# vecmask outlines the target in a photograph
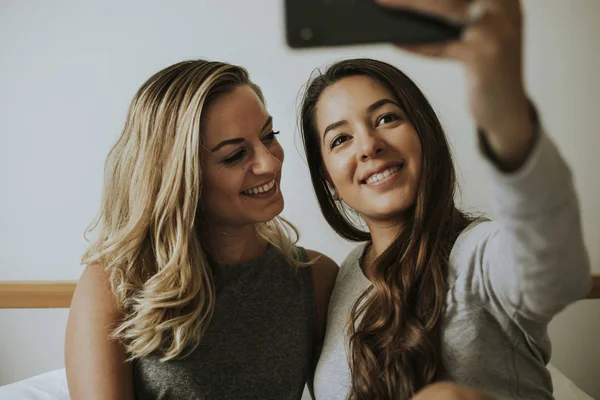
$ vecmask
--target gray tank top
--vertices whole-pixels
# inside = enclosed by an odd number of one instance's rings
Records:
[[[257,399],[300,400],[313,362],[313,350],[316,333],[316,314],[314,290],[310,266],[296,269],[286,263],[280,251],[270,244],[264,253],[256,259],[246,263],[231,265],[220,265],[215,268],[216,303],[213,317],[207,330],[198,347],[188,357],[160,363],[160,355],[153,355],[133,361],[133,370],[136,399],[179,399],[184,400]],[[301,261],[307,261],[307,255],[304,249],[298,248]]]

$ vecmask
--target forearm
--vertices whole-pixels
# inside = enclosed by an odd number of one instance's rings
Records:
[[[540,133],[533,150],[521,169],[511,174],[494,171],[490,174],[493,188],[493,205],[500,231],[487,245],[485,257],[488,285],[502,298],[508,300],[509,304],[528,318],[541,321],[547,321],[568,304],[586,295],[589,288],[589,263],[583,239],[578,202],[569,169],[550,138]]]

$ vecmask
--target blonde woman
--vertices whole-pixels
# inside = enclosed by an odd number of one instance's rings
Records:
[[[338,266],[325,256],[294,246],[297,235],[294,227],[278,216],[284,204],[279,184],[284,153],[278,141],[260,89],[250,81],[245,69],[224,63],[199,60],[177,63],[155,74],[140,88],[132,101],[123,133],[106,158],[105,184],[97,237],[82,259],[86,266],[73,297],[66,335],[66,368],[71,399],[299,399],[313,369],[323,333],[326,307]]]

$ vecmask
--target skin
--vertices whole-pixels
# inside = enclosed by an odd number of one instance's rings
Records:
[[[276,138],[271,117],[260,99],[249,86],[241,86],[223,95],[209,107],[203,125],[204,142],[203,146],[202,231],[211,233],[204,240],[215,259],[224,263],[235,263],[247,261],[256,257],[265,250],[266,242],[256,236],[254,229],[254,223],[267,221],[280,214],[284,206],[283,196],[279,188],[284,152]],[[275,185],[268,193],[257,196],[247,194],[247,190],[275,181]]]
[[[134,399],[133,379],[131,364],[125,361],[127,357],[124,347],[120,344],[109,339],[109,335],[115,327],[121,316],[117,309],[110,287],[108,276],[101,265],[95,264],[87,267],[80,278],[71,303],[67,325],[65,348],[65,362],[68,385],[71,399],[93,399],[129,400]]]
[[[391,92],[372,78],[361,76],[351,76],[343,79],[326,89],[317,103],[316,123],[321,137],[321,149],[328,176],[338,194],[350,207],[359,212],[374,235],[373,244],[376,252],[380,253],[392,242],[402,225],[403,213],[415,203],[421,174],[422,150],[419,138],[413,126],[406,118],[404,112]],[[376,173],[392,174],[376,182],[368,179],[381,176]]]
[[[206,110],[203,128],[203,157],[201,231],[212,233],[202,238],[208,252],[218,261],[224,263],[239,263],[258,257],[267,248],[267,243],[255,234],[254,224],[272,219],[282,211],[284,203],[279,187],[284,154],[272,131],[272,120],[256,93],[249,86],[241,86],[220,97]],[[127,357],[124,346],[110,339],[110,335],[123,316],[118,312],[110,286],[109,277],[102,265],[92,264],[85,269],[79,281],[73,297],[66,331],[65,359],[69,390],[72,400],[129,400],[134,399],[134,393],[131,363],[125,361]],[[329,298],[339,268],[334,261],[315,251],[307,250],[309,259],[315,263],[310,267],[313,277],[317,310],[316,353],[323,338]],[[272,181],[276,183],[270,193],[259,196],[248,196],[245,191]]]
[[[440,382],[428,386],[413,396],[412,400],[433,400],[437,399],[452,400],[492,400],[494,399],[480,392],[468,388],[462,387],[456,384],[449,382]]]

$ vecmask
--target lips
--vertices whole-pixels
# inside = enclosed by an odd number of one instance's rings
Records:
[[[387,178],[401,171],[404,166],[403,162],[399,163],[390,163],[369,171],[368,172],[360,182],[363,184],[374,184]]]
[[[272,180],[264,184],[259,185],[255,187],[242,191],[241,193],[245,195],[256,195],[258,194],[267,192],[274,188],[276,184],[275,179]]]

